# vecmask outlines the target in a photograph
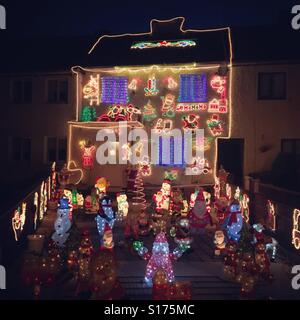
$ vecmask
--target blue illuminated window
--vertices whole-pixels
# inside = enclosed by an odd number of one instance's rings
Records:
[[[194,102],[207,102],[207,78],[205,73],[201,74],[184,74],[180,75],[180,91],[178,101],[187,103]]]
[[[184,137],[180,137],[180,138],[172,136],[160,136],[159,139],[158,162],[159,166],[183,167],[185,166],[184,155],[185,150]],[[170,144],[170,146],[168,149],[168,144]]]
[[[128,84],[128,78],[126,77],[103,77],[102,80],[102,102],[105,103],[118,104],[122,104],[124,105],[128,103],[128,90],[127,92]]]

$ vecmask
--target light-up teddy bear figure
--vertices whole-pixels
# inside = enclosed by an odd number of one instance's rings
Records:
[[[164,232],[160,232],[160,233],[156,235],[155,240],[153,244],[152,251],[152,255],[149,253],[147,248],[143,246],[143,243],[138,241],[134,242],[134,248],[138,253],[144,260],[149,260],[146,268],[146,272],[144,280],[148,286],[152,286],[152,282],[156,272],[160,269],[164,270],[166,274],[168,282],[171,283],[175,280],[172,262],[176,260],[181,257],[184,252],[187,248],[180,247],[176,247],[171,254],[169,250],[169,246]]]
[[[118,211],[117,220],[121,221],[125,218],[126,219],[128,213],[129,205],[127,199],[127,195],[123,193],[124,194],[120,193],[117,195]]]
[[[231,202],[228,217],[225,219],[224,224],[225,228],[227,231],[227,237],[231,240],[235,241],[239,241],[241,235],[240,232],[242,228],[243,224],[243,219],[240,205],[239,201],[235,199]]]
[[[52,239],[58,247],[63,247],[66,241],[69,236],[68,232],[71,227],[71,222],[69,218],[70,208],[69,203],[69,199],[66,197],[62,197],[60,200],[59,207],[57,211],[57,218],[54,224],[55,232],[52,236]]]
[[[107,224],[110,228],[112,231],[115,221],[115,214],[112,208],[111,199],[107,196],[105,196],[99,200],[99,211],[96,218],[98,232],[101,238],[100,242],[102,247],[103,245],[103,237],[105,232],[105,228]]]

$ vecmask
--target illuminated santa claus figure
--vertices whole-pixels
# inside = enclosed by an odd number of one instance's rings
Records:
[[[195,201],[194,207],[191,209],[190,216],[191,227],[194,228],[203,228],[205,227],[211,222],[210,217],[210,207],[206,202],[206,200],[203,193],[203,190],[200,190]]]
[[[169,254],[169,245],[166,238],[165,233],[162,232],[157,235],[153,244],[152,250],[152,254],[146,268],[145,281],[148,285],[152,285],[152,281],[154,276],[158,269],[163,269],[167,276],[168,282],[174,282],[174,274],[173,270],[172,261],[173,254]]]
[[[156,210],[157,212],[161,212],[163,210],[169,211],[170,210],[171,190],[171,185],[170,180],[167,180],[167,179],[163,181],[161,189],[155,195],[154,193],[153,200],[155,201],[156,205]]]

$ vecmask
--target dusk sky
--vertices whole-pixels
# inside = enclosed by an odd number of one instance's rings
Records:
[[[205,1],[201,0],[193,1],[153,1],[112,1],[92,0],[78,1],[74,2],[65,0],[37,1],[30,0],[24,1],[9,0],[7,5],[4,0],[0,2],[7,8],[7,32],[16,34],[43,35],[79,35],[96,34],[105,31],[111,33],[148,31],[151,18],[166,19],[178,16],[186,16],[186,28],[194,28],[228,26],[243,26],[276,24],[289,25],[291,17],[291,8],[298,1],[284,0],[279,1],[259,0],[246,1],[226,0]]]

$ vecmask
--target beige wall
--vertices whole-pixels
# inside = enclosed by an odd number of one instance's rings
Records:
[[[300,128],[299,124],[300,114],[300,91],[298,87],[298,81],[300,70],[300,65],[295,64],[285,65],[264,64],[260,65],[241,65],[233,67],[233,72],[232,83],[233,87],[232,112],[232,138],[245,138],[244,153],[244,174],[263,171],[271,169],[272,163],[280,151],[282,138],[300,138]],[[287,100],[257,100],[258,73],[260,72],[287,72]],[[260,151],[261,146],[270,146],[269,150],[265,152]]]

